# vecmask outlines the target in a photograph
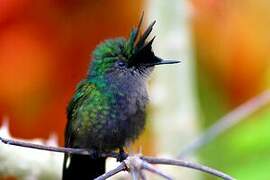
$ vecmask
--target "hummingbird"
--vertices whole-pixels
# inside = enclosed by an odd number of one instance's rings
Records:
[[[168,60],[164,60],[156,56],[151,48],[155,37],[148,41],[147,39],[153,28],[155,21],[151,23],[140,36],[140,30],[143,18],[142,16],[137,27],[133,28],[128,39],[123,38],[109,39],[97,46],[93,53],[91,61],[86,78],[77,84],[76,90],[67,107],[67,121],[65,133],[65,147],[74,148],[81,148],[88,149],[97,153],[97,156],[92,156],[72,154],[65,154],[63,165],[63,180],[88,180],[93,179],[105,173],[105,162],[106,158],[98,156],[98,153],[114,151],[118,149],[122,152],[124,147],[129,143],[133,141],[140,135],[144,128],[145,124],[145,110],[149,100],[147,90],[147,80],[156,65],[171,64],[177,63],[180,61]]]

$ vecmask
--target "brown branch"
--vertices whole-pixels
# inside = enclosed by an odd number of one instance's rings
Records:
[[[190,143],[184,147],[178,156],[179,159],[181,159],[192,153],[201,147],[207,144],[221,134],[238,123],[242,120],[246,118],[258,110],[270,103],[270,91],[268,90],[267,90],[255,97],[249,100],[238,107],[220,119],[214,124],[199,136],[196,138]]]
[[[227,180],[232,180],[233,178],[219,171],[213,169],[209,167],[198,164],[192,163],[188,161],[178,160],[166,159],[158,158],[143,156],[139,156],[141,160],[145,161],[151,164],[162,164],[173,165],[190,168],[202,171]],[[73,148],[56,147],[41,145],[34,144],[32,143],[22,142],[17,140],[13,140],[0,137],[0,141],[6,144],[12,145],[29,148],[48,151],[64,153],[76,154],[87,155],[93,155],[93,152],[89,151],[89,150]],[[107,153],[101,153],[100,156],[105,157],[111,157],[116,158],[120,155],[119,154],[114,152],[111,152]],[[116,169],[118,170],[113,170],[109,173],[116,172],[123,166],[120,167]],[[133,156],[128,156],[128,154],[125,155],[129,157],[127,159],[131,158]],[[127,164],[126,160],[124,161],[127,167],[129,167]]]

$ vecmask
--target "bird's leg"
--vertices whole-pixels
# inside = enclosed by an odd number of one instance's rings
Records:
[[[90,157],[93,159],[98,159],[100,157],[100,153],[95,149],[91,149],[90,152],[91,153]]]
[[[117,161],[120,162],[124,161],[127,157],[127,155],[124,150],[123,147],[120,147],[119,150],[119,154],[117,158]]]

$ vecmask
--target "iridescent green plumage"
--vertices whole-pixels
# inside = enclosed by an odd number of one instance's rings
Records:
[[[66,127],[65,140],[65,146],[68,147],[86,148],[98,152],[111,151],[118,148],[122,148],[128,143],[137,138],[144,128],[145,122],[145,109],[148,101],[148,97],[146,87],[146,79],[153,69],[153,65],[173,63],[177,61],[165,61],[155,56],[152,50],[152,45],[154,38],[147,43],[146,40],[153,28],[154,22],[149,26],[138,40],[139,30],[142,22],[142,18],[137,29],[133,29],[128,40],[120,38],[108,40],[98,46],[94,52],[93,57],[86,79],[80,82],[76,89],[76,91],[67,108],[67,114],[68,122]],[[70,155],[66,154],[64,160],[63,179],[92,179],[104,172],[105,164],[105,159],[78,155]],[[68,158],[71,160],[68,165]]]

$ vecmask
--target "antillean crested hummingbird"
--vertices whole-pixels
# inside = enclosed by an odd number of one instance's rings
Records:
[[[145,110],[148,100],[148,96],[146,86],[147,78],[153,70],[154,66],[158,65],[178,63],[180,61],[164,60],[156,56],[151,48],[155,37],[148,41],[146,41],[153,28],[155,21],[151,23],[142,35],[138,38],[143,17],[142,17],[138,26],[132,30],[130,35],[127,40],[123,38],[109,39],[97,46],[93,53],[92,60],[86,78],[79,83],[73,96],[67,108],[67,122],[65,134],[65,147],[80,148],[88,149],[97,152],[109,152],[119,148],[121,152],[124,146],[138,137],[144,128],[145,122]],[[103,157],[72,154],[65,154],[63,166],[63,180],[90,180],[102,175],[105,171],[105,162],[106,158]]]

